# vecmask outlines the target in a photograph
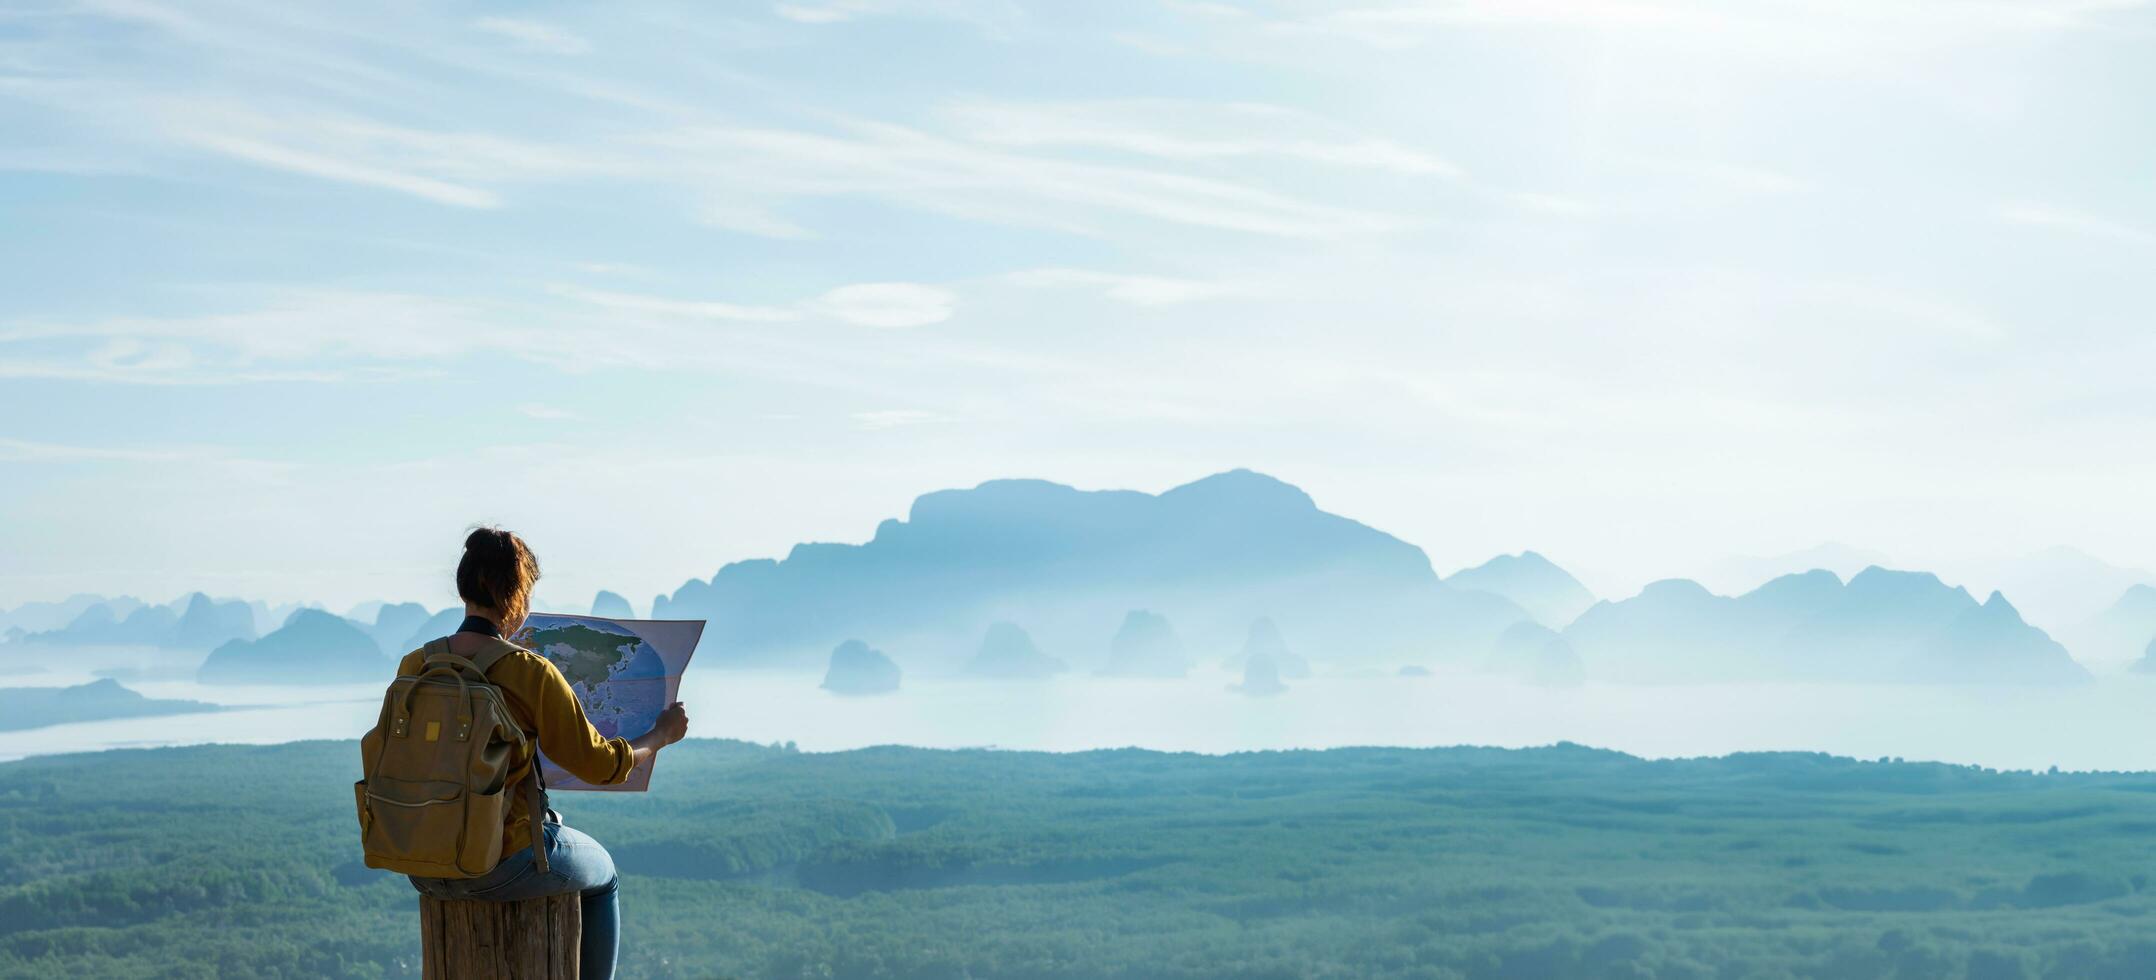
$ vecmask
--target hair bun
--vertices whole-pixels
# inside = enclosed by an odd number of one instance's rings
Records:
[[[468,551],[496,551],[506,549],[511,538],[508,532],[500,528],[483,526],[473,530],[464,542],[464,548]]]

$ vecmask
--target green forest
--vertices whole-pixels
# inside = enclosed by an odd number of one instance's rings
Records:
[[[1569,745],[1538,749],[1357,749],[1208,756],[1127,750],[1063,754],[882,748],[826,754],[699,739],[665,751],[649,795],[556,794],[567,819],[609,844],[623,872],[625,977],[954,978],[2132,977],[2156,977],[2156,892],[2148,888],[2156,831],[2156,774],[2003,773],[1958,766],[1777,753],[1659,762]],[[0,765],[0,977],[394,977],[416,975],[416,899],[405,881],[360,866],[351,798],[357,744],[316,742],[264,747],[218,746],[44,757]]]

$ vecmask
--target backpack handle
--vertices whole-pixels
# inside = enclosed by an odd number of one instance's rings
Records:
[[[453,676],[458,684],[459,727],[456,736],[458,741],[468,740],[473,720],[470,686],[466,673],[477,674],[484,682],[484,674],[470,661],[447,653],[445,644],[443,653],[426,657],[427,668],[415,676],[419,681],[440,674]],[[393,721],[392,736],[407,737],[411,698],[418,688],[416,683],[407,687],[400,701],[397,716]]]

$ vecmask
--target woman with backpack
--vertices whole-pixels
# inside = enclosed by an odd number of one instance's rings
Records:
[[[591,980],[611,978],[618,952],[617,873],[609,853],[594,838],[564,825],[544,801],[535,770],[537,752],[587,784],[623,783],[661,749],[685,737],[688,716],[679,701],[664,709],[652,731],[632,740],[603,737],[587,720],[581,702],[560,670],[543,657],[505,641],[523,625],[540,566],[521,538],[503,529],[483,527],[467,536],[455,580],[468,614],[456,633],[403,657],[377,730],[361,743],[370,767],[359,791],[363,835],[379,824],[397,830],[368,837],[368,865],[451,875],[410,874],[415,889],[435,898],[516,901],[573,891],[581,895],[580,975]],[[431,836],[455,841],[424,856],[407,842]],[[426,780],[385,778],[400,765],[422,771]],[[468,840],[494,831],[502,835],[498,852],[492,839]],[[455,780],[487,784],[471,790]]]

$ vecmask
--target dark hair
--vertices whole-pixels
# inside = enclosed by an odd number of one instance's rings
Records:
[[[499,618],[498,626],[506,633],[513,631],[521,625],[529,611],[531,592],[540,575],[538,560],[520,537],[499,527],[482,526],[474,529],[465,540],[463,554],[456,571],[456,582],[459,595],[468,604],[494,612]]]

